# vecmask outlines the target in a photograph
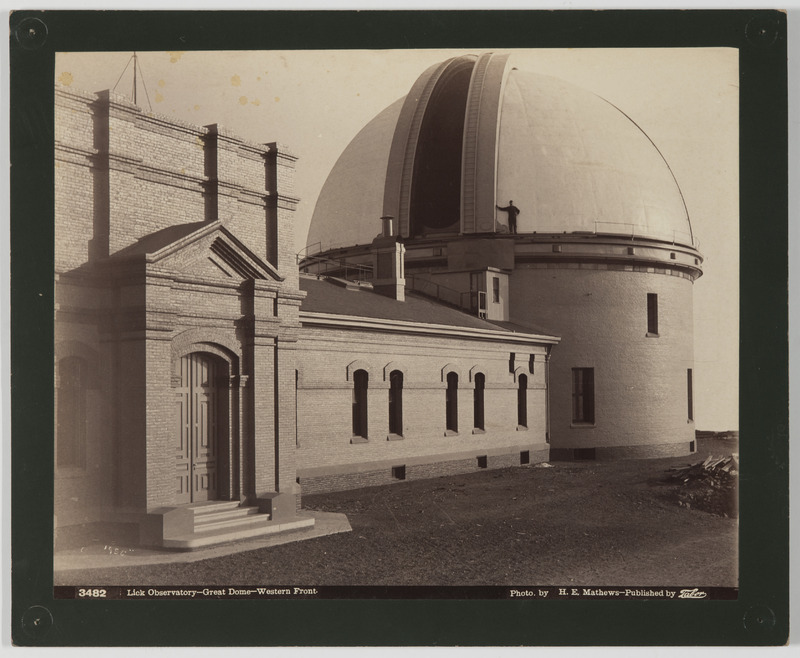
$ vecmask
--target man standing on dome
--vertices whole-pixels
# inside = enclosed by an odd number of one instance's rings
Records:
[[[517,216],[520,212],[519,208],[513,205],[513,200],[510,200],[508,206],[505,207],[495,206],[500,210],[508,212],[508,220],[509,232],[513,234],[517,234]]]

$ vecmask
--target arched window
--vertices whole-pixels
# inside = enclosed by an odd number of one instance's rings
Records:
[[[528,379],[526,375],[520,374],[518,378],[517,412],[518,416],[517,422],[518,426],[527,427],[527,387]]]
[[[361,369],[355,371],[353,378],[352,417],[353,431],[353,435],[359,437],[368,438],[367,429],[368,425],[367,404],[367,398],[369,375],[366,370]]]
[[[474,389],[474,423],[473,425],[475,429],[484,429],[484,401],[485,379],[485,375],[481,373],[477,373],[474,377],[475,388]]]
[[[398,370],[393,370],[390,374],[389,403],[389,432],[402,437],[403,431],[403,373]]]
[[[446,406],[446,429],[453,432],[458,432],[458,374],[454,372],[448,372],[447,377]]]
[[[59,362],[59,378],[57,420],[57,467],[85,467],[85,462],[87,387],[88,381],[87,362],[79,357],[66,357]]]

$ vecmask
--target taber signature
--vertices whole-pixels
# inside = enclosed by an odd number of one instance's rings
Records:
[[[697,587],[692,589],[682,589],[679,594],[677,598],[690,599],[700,599],[705,598],[708,596],[707,592],[701,591]]]

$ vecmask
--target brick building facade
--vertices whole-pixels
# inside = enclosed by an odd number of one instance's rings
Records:
[[[105,92],[96,95],[56,89],[56,475],[56,526],[62,528],[109,522],[135,524],[144,543],[183,547],[212,543],[233,527],[240,537],[310,522],[296,519],[294,444],[294,346],[298,338],[301,294],[292,250],[277,245],[293,243],[291,180],[295,158],[283,146],[250,144],[216,126],[200,127],[146,113],[120,96]]]
[[[147,112],[112,92],[91,93],[56,88],[55,285],[55,508],[57,541],[79,540],[113,526],[131,529],[141,544],[188,548],[308,526],[314,519],[299,512],[301,494],[483,468],[540,461],[548,457],[548,361],[557,338],[533,329],[482,319],[405,288],[403,248],[389,232],[372,243],[372,285],[323,276],[300,278],[294,254],[294,155],[280,143],[252,144],[215,125],[200,127]]]

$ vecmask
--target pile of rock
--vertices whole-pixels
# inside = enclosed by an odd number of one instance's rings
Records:
[[[679,506],[698,509],[725,517],[738,517],[738,474],[739,466],[738,453],[733,455],[720,457],[711,456],[694,464],[670,469],[671,479],[680,481],[681,486],[677,494]]]

